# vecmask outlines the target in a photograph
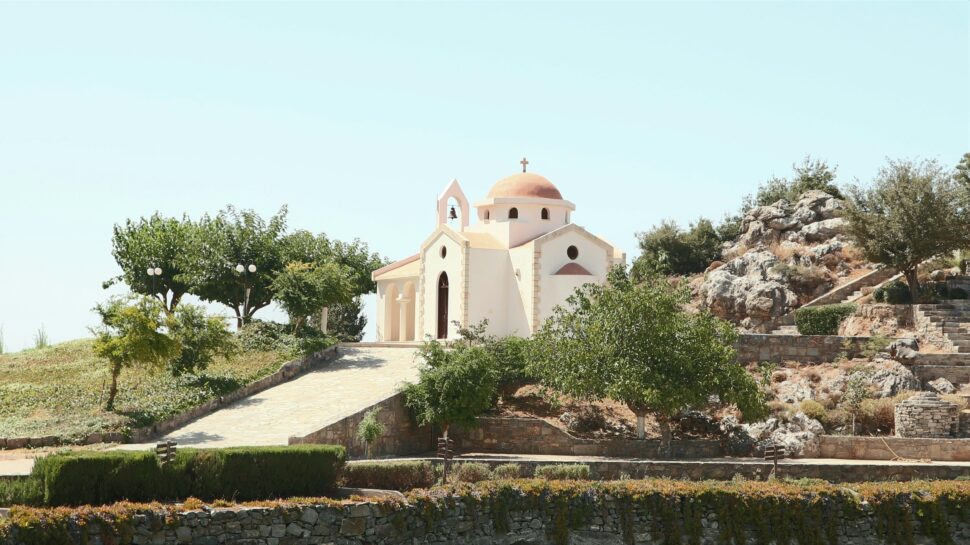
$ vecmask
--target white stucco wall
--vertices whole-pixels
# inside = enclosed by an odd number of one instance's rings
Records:
[[[452,322],[456,320],[463,322],[465,284],[463,276],[465,264],[464,245],[444,233],[439,233],[421,252],[424,274],[422,280],[424,287],[422,299],[423,309],[421,325],[421,337],[428,335],[435,337],[437,332],[438,282],[441,272],[446,272],[449,280],[448,323],[448,338],[457,337],[457,329]],[[443,246],[447,249],[446,255],[443,259],[439,252]]]
[[[547,240],[539,241],[540,256],[539,305],[539,320],[540,324],[551,315],[555,306],[565,303],[566,299],[581,285],[592,282],[600,283],[605,282],[612,259],[611,253],[591,235],[579,230],[574,230]],[[554,275],[557,271],[568,263],[577,263],[589,271],[592,275]],[[569,259],[567,252],[568,246],[576,246],[579,253],[575,260]]]

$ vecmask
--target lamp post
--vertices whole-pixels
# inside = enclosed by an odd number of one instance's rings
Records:
[[[245,324],[245,321],[248,315],[250,294],[251,290],[250,282],[244,279],[245,289],[245,299],[242,319],[242,323]],[[235,270],[240,274],[245,276],[247,272],[251,274],[255,273],[257,269],[256,265],[251,263],[247,266],[240,263],[235,266]]]
[[[147,269],[147,273],[152,279],[152,295],[154,298],[157,294],[157,285],[156,287],[157,278],[161,275],[163,271],[160,267],[150,267]]]

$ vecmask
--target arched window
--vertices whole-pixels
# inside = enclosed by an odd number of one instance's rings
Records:
[[[518,217],[518,212],[517,208],[514,207],[509,210],[508,218],[511,219],[517,219]]]
[[[548,220],[549,218],[549,212],[547,208],[542,208],[541,213],[541,219],[544,220]]]
[[[485,220],[489,220],[490,218],[490,212],[489,210],[485,210],[484,217]]]

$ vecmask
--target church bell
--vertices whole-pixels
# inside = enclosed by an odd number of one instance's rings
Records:
[[[449,217],[450,220],[454,220],[458,218],[456,211],[455,206],[452,205],[450,208]]]

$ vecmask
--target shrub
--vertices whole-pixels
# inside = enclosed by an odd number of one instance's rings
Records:
[[[28,477],[20,478],[0,478],[0,506],[25,505],[41,505],[43,502],[43,489],[39,480]]]
[[[799,408],[803,413],[809,417],[817,420],[823,422],[826,420],[827,412],[824,406],[817,401],[810,399],[806,399],[800,402]]]
[[[367,412],[360,422],[357,429],[357,438],[365,444],[366,456],[371,458],[373,448],[378,439],[385,433],[386,429],[384,425],[380,422],[378,418],[381,408],[377,407]]]
[[[293,357],[312,354],[330,346],[336,342],[334,338],[304,324],[295,335],[290,332],[290,327],[285,325],[266,321],[255,320],[245,325],[238,335],[238,342],[244,351],[277,351]]]
[[[901,399],[893,398],[880,398],[876,399],[866,399],[862,401],[859,412],[856,419],[857,433],[864,435],[885,435],[892,434],[894,430],[894,410],[895,404]]]
[[[456,482],[465,482],[472,483],[484,481],[492,479],[493,475],[491,470],[487,464],[476,462],[465,462],[455,466],[453,472],[453,477]]]
[[[702,272],[714,261],[721,257],[721,239],[710,220],[699,218],[697,222],[691,224],[686,231],[670,220],[663,221],[646,232],[636,233],[642,253],[640,259],[660,264],[672,274],[685,275]]]
[[[840,323],[847,317],[854,313],[856,306],[849,304],[837,304],[796,309],[795,314],[796,327],[801,335],[833,335],[837,334]]]
[[[153,452],[108,451],[104,452],[81,451],[50,455],[36,461],[32,474],[43,489],[43,502],[48,505],[104,504],[123,500],[138,501],[170,501],[192,497],[208,500],[218,499],[253,500],[297,496],[325,495],[336,486],[336,475],[346,458],[344,447],[327,445],[302,445],[286,447],[242,447],[206,450],[188,449],[179,450],[174,461],[162,467]]]
[[[175,311],[170,330],[179,347],[177,354],[169,361],[169,367],[173,374],[194,373],[205,369],[218,355],[230,360],[237,352],[238,345],[234,336],[228,329],[224,320],[217,316],[207,316],[201,306],[182,304]]]
[[[372,488],[405,491],[417,488],[427,488],[433,486],[438,478],[433,463],[426,461],[406,461],[404,462],[372,462],[348,464],[341,471],[340,480],[341,486],[361,488]]]
[[[536,467],[535,473],[535,477],[548,480],[586,480],[589,478],[590,470],[589,466],[584,464],[556,464],[554,465],[543,465]]]
[[[494,478],[499,479],[516,479],[522,477],[522,467],[516,463],[507,463],[496,466],[493,471]]]
[[[496,377],[500,394],[504,397],[511,397],[528,379],[526,371],[526,357],[529,340],[518,337],[510,336],[495,340],[491,340],[485,343],[484,348],[492,353],[495,359]]]
[[[878,288],[873,293],[873,299],[877,302],[891,304],[911,304],[912,300],[911,293],[907,284],[899,280],[897,280]]]

